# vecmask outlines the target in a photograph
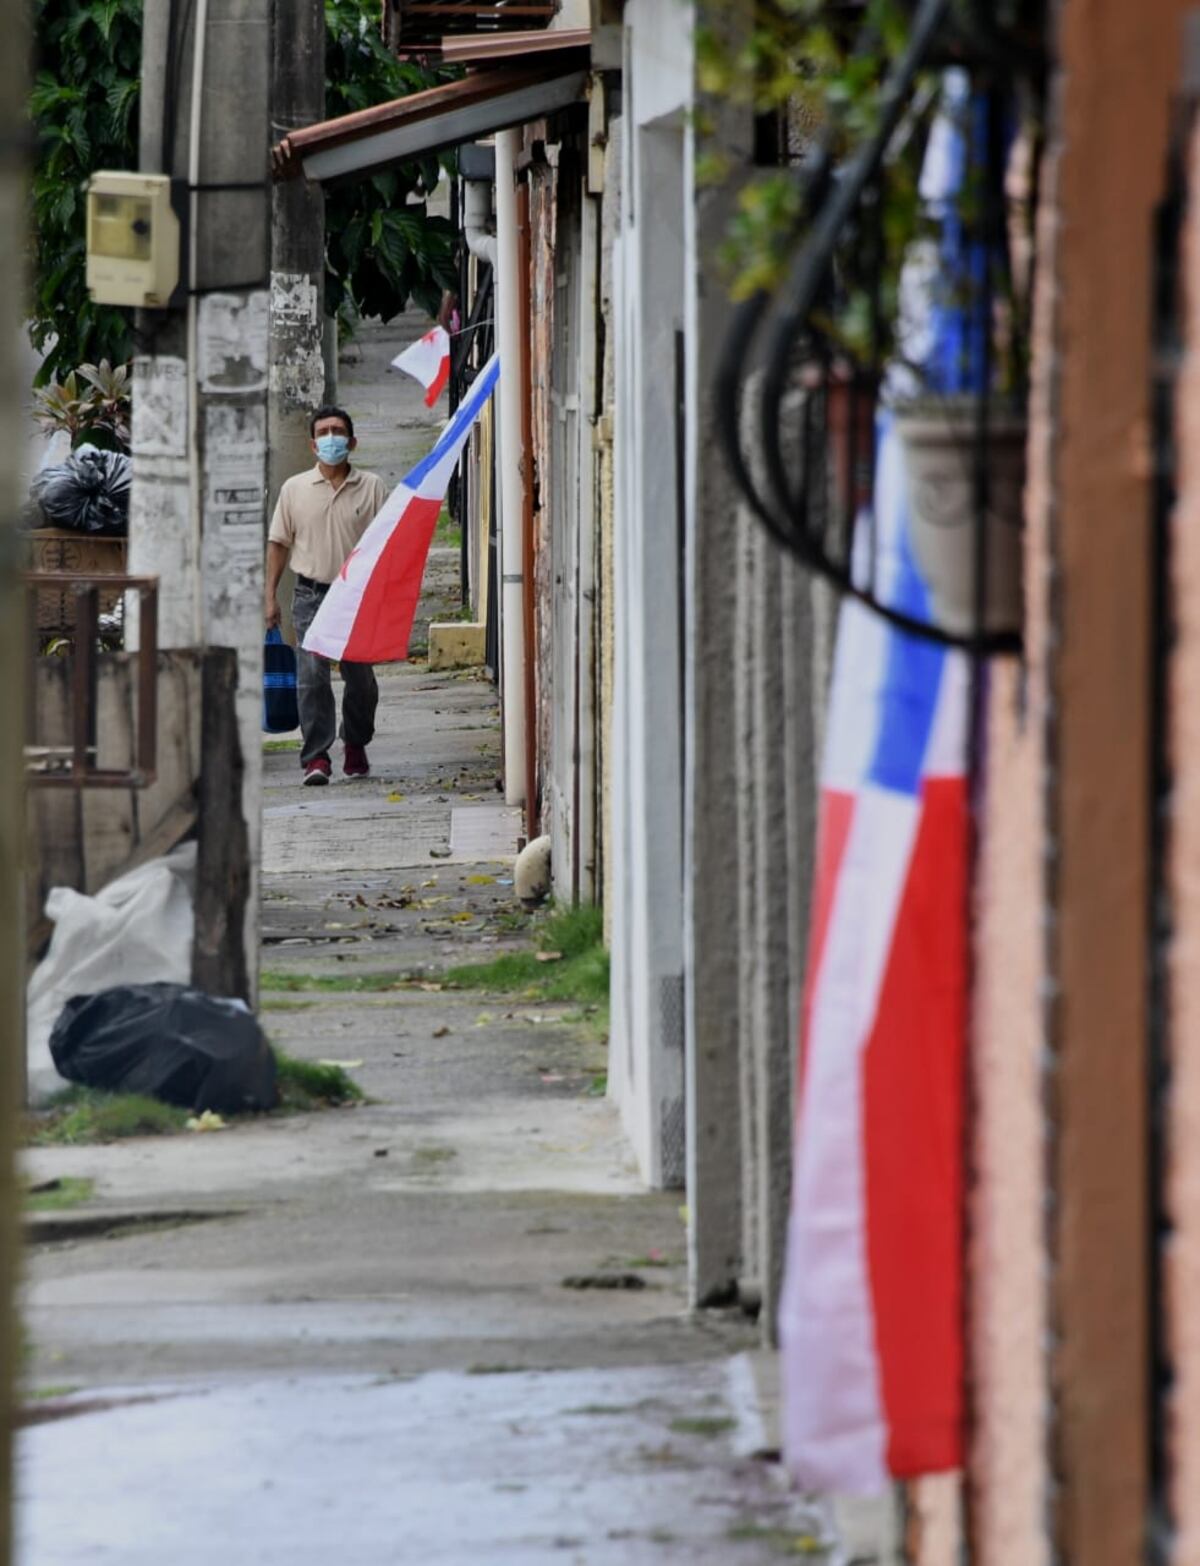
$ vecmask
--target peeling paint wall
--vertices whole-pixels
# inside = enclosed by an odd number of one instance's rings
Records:
[[[601,234],[600,310],[605,346],[601,382],[600,414],[597,435],[599,456],[598,493],[598,629],[599,689],[598,718],[600,818],[598,884],[603,893],[606,945],[612,946],[612,900],[608,894],[612,859],[617,849],[613,837],[613,788],[612,767],[614,707],[615,588],[614,559],[615,503],[614,426],[617,312],[614,271],[618,240],[621,187],[623,118],[610,118],[603,162],[605,198]]]
[[[556,480],[552,470],[552,371],[554,336],[557,326],[555,289],[558,193],[557,146],[551,146],[529,167],[530,203],[531,385],[533,446],[534,546],[535,648],[526,652],[536,658],[536,707],[528,719],[536,724],[538,776],[528,781],[532,796],[539,801],[543,833],[548,827],[548,773],[553,752],[556,575],[558,568],[554,558]],[[526,146],[532,141],[544,146],[545,124],[526,129]]]
[[[271,325],[270,390],[279,400],[281,413],[307,415],[322,404],[325,386],[325,368],[322,347],[323,323],[320,313],[319,288],[308,275],[300,273],[272,272],[270,293]],[[305,442],[305,467],[308,454]]]

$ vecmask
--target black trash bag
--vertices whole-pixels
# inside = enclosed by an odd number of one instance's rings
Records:
[[[274,1054],[254,1015],[239,1001],[215,997],[177,983],[157,983],[115,987],[68,1001],[57,1019],[49,1042],[56,1070],[68,1080],[107,1091],[144,1094],[199,1112],[232,1113],[267,1110],[278,1103]]]
[[[64,463],[45,468],[36,475],[31,485],[31,493],[49,524],[56,527],[93,534],[121,535],[127,531],[132,459],[126,454],[83,445],[73,452]]]

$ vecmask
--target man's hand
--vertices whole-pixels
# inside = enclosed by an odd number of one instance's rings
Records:
[[[277,597],[277,590],[289,557],[289,548],[274,541],[268,541],[266,553],[266,561],[264,587],[264,609],[265,623],[268,630],[278,627],[281,621],[281,612]]]

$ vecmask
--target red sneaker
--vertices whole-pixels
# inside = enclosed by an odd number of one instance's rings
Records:
[[[363,746],[346,743],[344,751],[343,773],[349,777],[367,776],[370,770],[366,749]]]
[[[330,762],[327,756],[319,755],[307,764],[304,771],[303,780],[304,786],[324,786],[329,784],[331,771]]]

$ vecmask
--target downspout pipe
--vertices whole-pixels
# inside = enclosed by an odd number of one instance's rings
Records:
[[[492,261],[497,345],[500,361],[498,389],[499,434],[498,443],[501,512],[500,559],[501,682],[503,718],[505,798],[508,805],[523,805],[527,797],[526,730],[529,719],[526,708],[525,582],[523,536],[527,467],[523,445],[524,359],[521,342],[521,290],[529,281],[521,276],[515,167],[521,146],[518,129],[498,131],[495,138],[496,230],[491,258],[476,249],[474,253]],[[491,236],[480,234],[478,242],[486,243]],[[469,197],[474,185],[466,184]]]
[[[463,215],[462,232],[469,252],[492,267],[496,272],[498,243],[496,235],[492,231],[492,187],[489,181],[471,179],[464,182]]]

